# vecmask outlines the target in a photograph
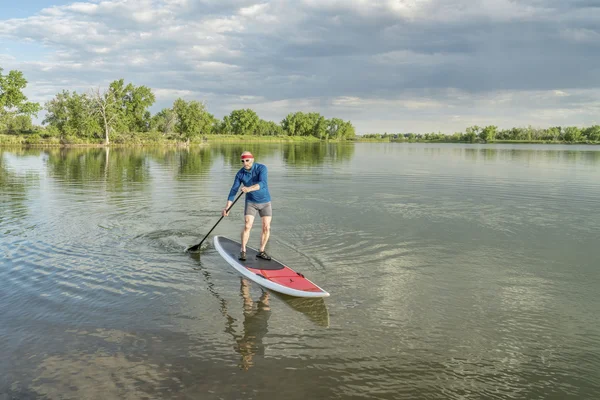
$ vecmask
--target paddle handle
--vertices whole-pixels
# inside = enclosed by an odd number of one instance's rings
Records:
[[[223,214],[217,222],[206,235],[199,244],[198,244],[187,249],[187,251],[194,251],[200,248],[201,245],[220,222],[223,219],[224,215]],[[227,213],[245,192],[240,192],[240,193],[231,205],[226,211]]]

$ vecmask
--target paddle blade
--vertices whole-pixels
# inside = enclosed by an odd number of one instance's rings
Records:
[[[199,250],[200,246],[200,244],[198,244],[193,246],[192,246],[187,249],[186,251],[189,252],[195,252]]]

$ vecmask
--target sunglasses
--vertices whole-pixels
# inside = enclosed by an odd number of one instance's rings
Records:
[[[243,163],[248,162],[250,162],[252,161],[252,159],[244,159],[240,161]]]

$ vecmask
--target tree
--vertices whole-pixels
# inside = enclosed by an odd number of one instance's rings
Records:
[[[3,69],[0,67],[0,127],[4,125],[5,129],[10,122],[12,126],[16,126],[15,123],[10,121],[17,116],[25,116],[30,117],[37,114],[41,109],[40,104],[28,101],[27,97],[23,94],[22,90],[27,86],[27,81],[24,77],[22,71],[11,70],[7,76],[2,74]],[[20,119],[21,124],[24,120]]]
[[[283,128],[279,125],[272,121],[266,121],[261,119],[258,124],[257,134],[261,136],[275,136],[283,134]]]
[[[256,134],[259,123],[259,118],[257,114],[253,110],[249,109],[240,109],[232,111],[229,117],[229,123],[231,127],[233,134],[239,135],[252,134]]]
[[[320,139],[324,138],[327,133],[327,120],[319,113],[314,112],[307,114],[308,121],[312,128],[309,134]]]
[[[75,92],[64,91],[55,95],[55,98],[45,103],[45,108],[47,112],[43,124],[47,124],[51,127],[55,128],[62,136],[68,136],[73,135],[83,137],[90,137],[101,133],[102,129],[98,117],[95,112],[93,103],[90,97],[85,94],[80,95]]]
[[[124,79],[112,81],[109,87],[113,92],[115,97],[118,101],[121,115],[119,121],[119,126],[122,130],[126,130],[130,132],[146,132],[150,130],[151,120],[151,115],[146,109],[155,103],[155,97],[150,88],[143,86],[137,87],[130,83],[125,86]]]
[[[33,126],[31,116],[27,115],[17,115],[8,121],[7,126],[9,132],[27,132],[33,130]]]
[[[222,122],[218,123],[217,124],[216,129],[217,133],[222,134],[233,134],[233,128],[230,116],[224,116]]]
[[[491,141],[495,139],[497,132],[497,127],[492,125],[488,126],[487,126],[480,131],[479,135],[480,139],[481,139],[485,142]]]
[[[475,125],[476,126],[469,127],[466,129],[466,133],[464,136],[466,140],[472,143],[475,142],[475,141],[481,132],[481,128],[479,126]]]
[[[177,117],[173,109],[169,108],[164,108],[153,117],[152,116],[150,130],[162,132],[164,134],[172,132],[175,127]]]
[[[575,142],[580,140],[582,132],[579,128],[573,126],[571,127],[566,127],[564,130],[564,140],[570,142]]]
[[[600,141],[600,125],[595,125],[584,129],[582,133],[587,137],[589,141]]]
[[[117,118],[121,114],[121,110],[117,95],[112,87],[108,87],[110,88],[101,92],[99,88],[95,89],[90,92],[93,113],[100,118],[100,122],[104,132],[105,140],[105,145],[109,145],[109,137],[110,133],[114,128],[115,123],[118,122]]]
[[[200,135],[209,133],[212,131],[215,124],[217,122],[213,115],[207,112],[204,104],[194,100],[187,102],[180,98],[174,102],[173,109],[176,115],[177,120],[175,126],[175,130],[182,135],[181,136],[189,141],[192,138]]]

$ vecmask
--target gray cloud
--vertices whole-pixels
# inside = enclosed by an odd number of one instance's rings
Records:
[[[52,55],[36,62],[20,62],[18,54],[0,55],[3,64],[23,70],[30,81],[30,97],[44,99],[60,90],[102,85],[119,78],[156,89],[159,100],[157,107],[168,106],[178,95],[207,101],[210,110],[220,116],[239,106],[255,108],[264,118],[279,120],[288,112],[308,109],[353,120],[359,131],[400,130],[408,124],[413,131],[464,129],[466,123],[495,123],[505,127],[523,124],[589,124],[597,121],[600,84],[600,9],[598,1],[587,1],[429,0],[380,0],[286,0],[262,1],[111,0],[98,3],[76,3],[47,9],[24,19],[0,20],[0,38],[12,41],[26,40],[44,45]]]

